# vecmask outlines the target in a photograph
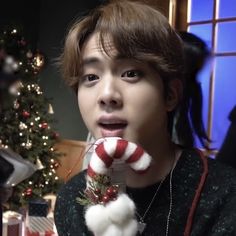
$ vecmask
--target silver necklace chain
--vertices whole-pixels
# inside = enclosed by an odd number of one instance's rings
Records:
[[[156,198],[156,196],[160,189],[163,183],[167,177],[169,175],[166,175],[162,180],[158,186],[156,191],[144,214],[141,216],[137,211],[136,213],[139,219],[138,225],[138,229],[141,234],[145,230],[146,226],[146,224],[144,220],[151,207],[153,203]],[[169,209],[166,222],[166,229],[165,236],[168,236],[169,234],[169,229],[170,221],[173,205],[173,189],[172,182],[173,172],[175,168],[176,164],[176,161],[175,161],[172,168],[170,172],[169,186],[169,190],[170,200]]]
[[[173,173],[175,166],[176,165],[174,165],[170,173],[169,188],[170,199],[169,210],[167,217],[166,229],[166,233],[165,236],[168,236],[169,234],[169,228],[171,215],[173,206],[173,192],[172,179]]]
[[[160,189],[163,183],[167,176],[164,176],[166,177],[162,179],[157,188],[155,193],[152,198],[151,201],[148,206],[144,214],[143,215],[142,217],[138,212],[136,212],[138,216],[140,221],[144,223],[144,218],[145,220],[146,215],[149,211],[149,210],[151,207],[153,203],[156,198],[156,196]]]

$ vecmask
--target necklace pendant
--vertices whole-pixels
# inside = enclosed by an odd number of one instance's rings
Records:
[[[140,234],[142,234],[146,227],[146,223],[142,222],[144,221],[139,221],[138,224],[138,230]]]

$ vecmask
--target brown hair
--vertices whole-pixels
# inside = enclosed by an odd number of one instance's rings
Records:
[[[99,32],[101,46],[108,55],[110,50],[104,43],[107,37],[111,38],[114,45],[120,55],[125,58],[131,58],[140,61],[144,61],[151,65],[159,74],[162,78],[165,85],[169,79],[176,78],[181,79],[183,62],[182,45],[181,41],[179,37],[169,24],[166,18],[157,10],[149,6],[142,3],[118,0],[101,6],[92,11],[90,14],[76,22],[71,28],[66,38],[64,49],[60,59],[63,76],[68,84],[76,89],[78,85],[78,78],[81,72],[81,49],[84,43],[92,33]]]

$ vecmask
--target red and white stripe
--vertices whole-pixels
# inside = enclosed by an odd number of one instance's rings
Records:
[[[103,174],[103,175],[107,174],[109,168],[113,164],[114,159],[118,159],[122,160],[128,164],[134,171],[139,172],[143,172],[149,168],[151,160],[151,156],[144,151],[143,148],[136,144],[125,140],[118,137],[108,137],[100,139],[95,143],[96,147],[94,152],[91,157],[87,172],[88,176],[92,177],[97,174]]]

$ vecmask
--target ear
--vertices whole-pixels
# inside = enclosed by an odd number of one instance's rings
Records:
[[[179,103],[182,97],[183,90],[183,86],[181,80],[179,79],[173,79],[169,81],[168,88],[166,100],[166,110],[169,112],[174,110]]]

